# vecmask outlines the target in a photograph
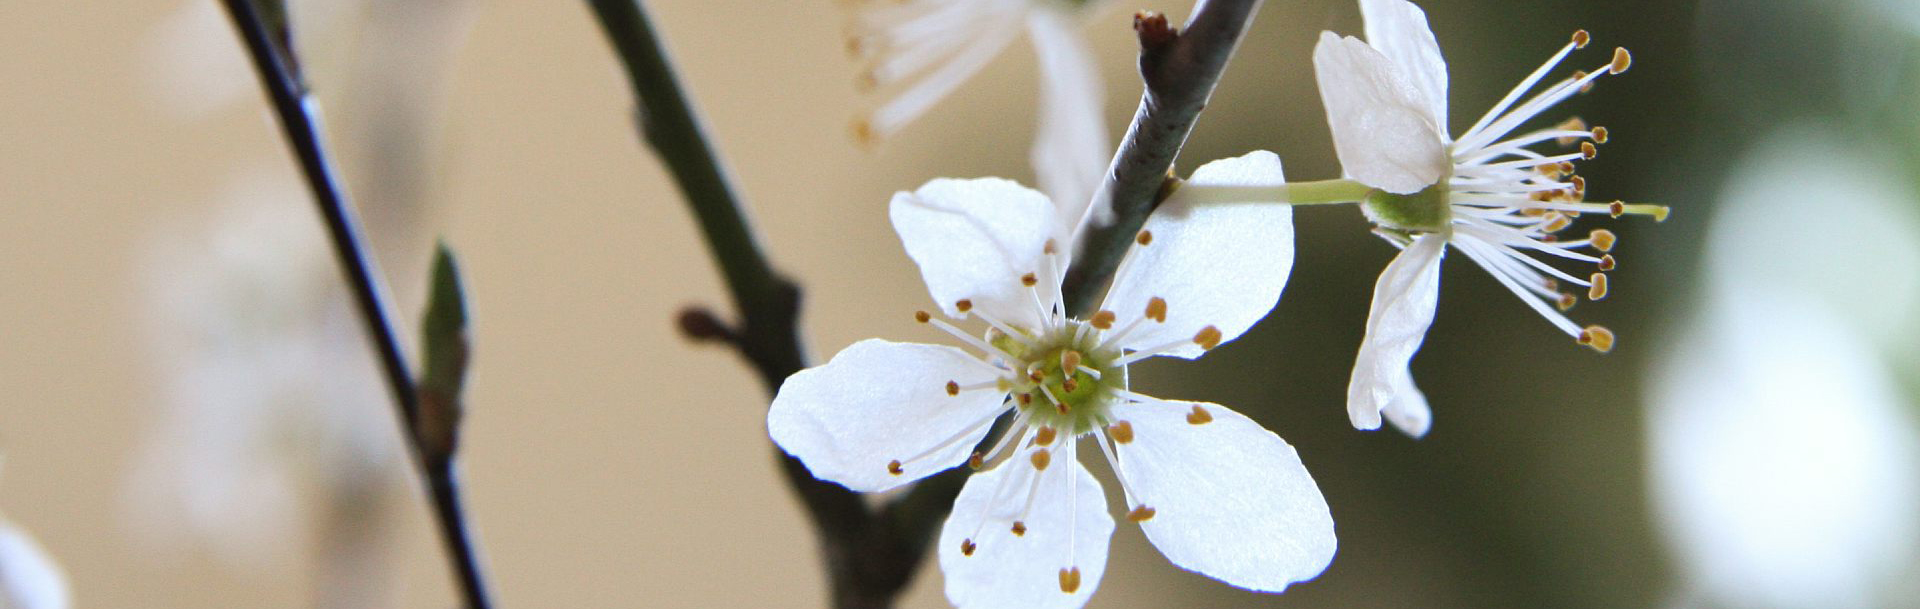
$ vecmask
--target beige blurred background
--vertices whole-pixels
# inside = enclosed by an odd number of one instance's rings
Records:
[[[688,304],[724,305],[724,295],[676,191],[635,137],[626,82],[583,3],[345,0],[304,6],[303,48],[347,182],[361,205],[406,320],[419,312],[426,254],[437,236],[460,252],[476,322],[463,463],[471,514],[502,607],[816,606],[826,599],[812,534],[774,466],[760,386],[729,351],[682,341],[671,321]],[[1638,378],[1696,288],[1693,257],[1726,155],[1714,149],[1726,133],[1778,120],[1772,110],[1727,115],[1699,79],[1714,63],[1694,47],[1733,26],[1706,24],[1693,4],[1441,2],[1423,2],[1455,67],[1453,104],[1464,114],[1485,108],[1578,26],[1635,51],[1635,72],[1570,108],[1603,125],[1631,124],[1587,174],[1612,194],[1674,203],[1677,221],[1613,226],[1627,241],[1613,299],[1579,311],[1624,333],[1621,350],[1603,359],[1567,344],[1462,258],[1449,267],[1440,321],[1416,367],[1437,407],[1436,436],[1422,441],[1348,430],[1339,400],[1375,271],[1392,255],[1349,209],[1302,210],[1295,280],[1274,319],[1209,362],[1142,367],[1168,394],[1233,403],[1294,442],[1329,496],[1344,544],[1328,574],[1281,597],[1245,594],[1169,566],[1131,526],[1118,527],[1112,564],[1091,606],[1649,606],[1663,603],[1677,578],[1658,541],[1644,489]],[[67,570],[79,607],[304,607],[334,596],[342,567],[325,559],[342,538],[367,542],[343,576],[374,591],[355,604],[434,608],[453,604],[448,575],[411,472],[358,478],[357,513],[327,502],[339,486],[299,479],[241,548],[184,534],[152,490],[197,474],[142,463],[183,398],[167,376],[196,350],[169,333],[165,301],[221,282],[191,268],[203,249],[320,245],[317,219],[230,30],[212,0],[0,2],[0,9],[0,292],[0,512],[34,533]],[[1030,182],[1032,52],[1021,43],[901,135],[870,151],[854,143],[848,123],[871,100],[856,93],[836,1],[662,0],[648,5],[739,184],[773,260],[806,286],[805,330],[816,359],[862,338],[936,339],[908,320],[926,297],[882,210],[889,194],[937,176],[1006,176]],[[1361,31],[1353,3],[1268,1],[1179,166],[1260,148],[1279,151],[1295,179],[1336,176],[1308,57],[1318,30]],[[1112,7],[1086,29],[1108,85],[1107,122],[1118,136],[1137,99],[1129,5]],[[368,395],[360,443],[399,442],[369,362],[353,357],[275,372],[313,391]],[[327,335],[358,340],[333,291],[317,290],[301,318]],[[294,285],[334,282],[325,250],[285,258]],[[931,559],[901,605],[946,607]],[[289,440],[307,461],[336,458],[297,429]],[[267,294],[210,296],[239,312]],[[374,464],[402,473],[391,451],[362,447]],[[1185,0],[1148,3],[1183,19]]]

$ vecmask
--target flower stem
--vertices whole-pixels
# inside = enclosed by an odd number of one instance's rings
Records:
[[[710,314],[696,310],[682,315],[682,328],[698,328],[700,337],[724,339],[752,364],[770,393],[777,391],[786,378],[806,366],[797,324],[800,291],[797,285],[772,270],[746,218],[743,205],[729,182],[719,157],[710,144],[639,0],[588,0],[591,8],[626,70],[638,104],[638,123],[643,141],[660,157],[682,192],[720,269],[739,316],[739,328],[726,327]],[[843,608],[888,607],[910,580],[965,478],[952,471],[923,481],[901,498],[879,510],[870,509],[862,496],[835,484],[816,479],[797,458],[777,452],[786,477],[812,518],[829,573],[834,605]]]
[[[1262,203],[1283,203],[1296,206],[1358,203],[1363,201],[1372,188],[1351,180],[1342,179],[1297,182],[1271,186],[1235,186],[1183,183],[1178,187],[1184,200],[1190,200],[1200,204],[1225,204],[1255,202]]]
[[[224,0],[225,7],[243,40],[282,129],[299,163],[325,222],[334,251],[344,273],[394,399],[410,453],[428,481],[429,497],[467,608],[484,609],[490,606],[478,555],[462,513],[459,489],[452,459],[424,459],[417,441],[419,394],[398,343],[373,262],[363,246],[354,212],[334,177],[319,134],[309,97],[295,69],[286,28],[268,24],[253,0]]]
[[[1160,203],[1173,163],[1210,97],[1221,74],[1263,0],[1198,0],[1183,31],[1176,33],[1168,27],[1164,16],[1143,11],[1135,16],[1135,28],[1142,48],[1139,62],[1145,88],[1139,109],[1113,160],[1100,191],[1113,210],[1113,222],[1105,226],[1089,226],[1080,251],[1063,284],[1068,309],[1074,316],[1086,316],[1111,278],[1122,256],[1151,211]]]

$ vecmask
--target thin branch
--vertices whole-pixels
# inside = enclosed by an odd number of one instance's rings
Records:
[[[1143,11],[1135,16],[1135,27],[1142,48],[1139,64],[1145,87],[1141,103],[1114,159],[1100,192],[1109,198],[1115,219],[1110,225],[1090,228],[1063,286],[1069,311],[1080,317],[1089,313],[1132,239],[1161,199],[1174,163],[1224,69],[1263,0],[1198,0],[1183,31],[1172,31],[1163,15]]]
[[[430,499],[466,605],[473,609],[486,609],[490,606],[476,552],[463,517],[452,459],[423,459],[417,442],[419,395],[400,348],[371,259],[364,248],[352,210],[329,165],[308,96],[292,64],[291,48],[275,41],[288,39],[285,28],[275,28],[262,19],[253,0],[224,0],[225,7],[242,38],[288,142],[299,163],[324,220],[334,250],[380,363],[404,430],[410,451],[428,481]]]
[[[797,324],[800,292],[797,285],[771,269],[749,225],[743,207],[679,82],[643,6],[636,0],[590,0],[590,5],[628,73],[638,104],[638,122],[642,138],[666,165],[698,222],[712,256],[718,262],[740,320],[737,328],[727,326],[715,316],[697,308],[682,314],[681,325],[697,338],[725,340],[752,364],[770,393],[776,392],[787,377],[806,366]],[[957,485],[925,485],[906,515],[898,508],[877,515],[859,494],[815,478],[798,459],[780,452],[783,473],[802,501],[819,534],[836,607],[887,607],[910,579],[925,554],[923,547],[957,495]]]

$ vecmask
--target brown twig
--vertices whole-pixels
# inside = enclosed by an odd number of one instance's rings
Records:
[[[1141,47],[1139,66],[1145,87],[1140,106],[1114,158],[1100,192],[1107,196],[1113,213],[1112,224],[1090,227],[1062,287],[1070,313],[1085,316],[1114,272],[1123,253],[1152,210],[1158,205],[1175,161],[1225,67],[1261,4],[1261,0],[1198,0],[1183,31],[1172,30],[1163,15],[1147,11],[1136,14],[1134,25]]]

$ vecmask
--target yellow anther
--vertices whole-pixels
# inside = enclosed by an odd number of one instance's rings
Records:
[[[1571,309],[1578,301],[1577,297],[1572,294],[1561,293],[1556,304],[1561,311],[1565,311]]]
[[[1549,211],[1543,208],[1529,207],[1521,209],[1521,214],[1530,217],[1543,217]]]
[[[1055,429],[1049,426],[1041,426],[1037,432],[1033,440],[1034,444],[1040,446],[1046,446],[1051,444],[1056,437],[1057,433]]]
[[[915,320],[920,323],[927,323],[930,321],[931,317],[929,313],[925,311],[916,311],[914,315]]]
[[[1625,49],[1621,47],[1616,47],[1610,64],[1608,68],[1611,74],[1620,74],[1627,70],[1631,62],[1631,58],[1629,52]]]
[[[1564,229],[1572,223],[1572,220],[1564,215],[1556,213],[1551,213],[1546,216],[1547,218],[1542,230],[1549,233],[1557,232]]]
[[[984,455],[979,451],[973,451],[967,462],[968,467],[972,470],[977,471],[983,467],[984,463]]]
[[[898,476],[903,474],[903,465],[901,461],[897,460],[892,460],[887,464],[887,469],[890,474]]]
[[[1130,422],[1123,420],[1115,423],[1107,427],[1108,436],[1115,442],[1119,444],[1128,444],[1134,439],[1134,432]]]
[[[1222,333],[1215,327],[1210,325],[1203,328],[1193,337],[1192,341],[1204,350],[1210,350],[1218,346],[1222,339]]]
[[[1582,155],[1584,159],[1590,160],[1597,156],[1597,147],[1590,141],[1586,142],[1582,142],[1580,146]]]
[[[1575,170],[1575,166],[1569,161],[1562,161],[1560,164],[1560,174],[1572,174]]]
[[[1067,377],[1062,380],[1062,389],[1070,393],[1077,391],[1078,387],[1078,383],[1073,377]]]
[[[1616,238],[1612,232],[1606,229],[1596,229],[1591,232],[1589,237],[1591,245],[1597,250],[1603,252],[1609,252],[1615,244]]]
[[[1156,296],[1151,298],[1147,304],[1145,310],[1145,317],[1156,322],[1165,323],[1168,305],[1164,299]]]
[[[1076,592],[1081,582],[1081,577],[1080,570],[1076,567],[1070,567],[1059,570],[1059,581],[1062,592],[1070,594]]]
[[[1584,192],[1586,189],[1586,181],[1583,177],[1575,175],[1569,177],[1569,181],[1576,192]]]
[[[1146,505],[1142,504],[1128,512],[1126,516],[1130,522],[1140,523],[1151,519],[1156,513],[1155,509]]]
[[[1602,126],[1596,126],[1591,129],[1592,139],[1595,143],[1603,144],[1607,143],[1608,137],[1608,129]]]
[[[1036,470],[1045,470],[1050,463],[1051,458],[1048,449],[1036,449],[1031,455],[1030,462]]]
[[[1024,286],[1031,287],[1037,284],[1037,276],[1033,273],[1028,273],[1021,276],[1021,281]]]
[[[1070,375],[1080,366],[1082,358],[1078,351],[1069,350],[1062,353],[1061,360],[1061,366],[1064,373]]]
[[[1102,310],[1095,313],[1089,321],[1089,325],[1101,330],[1107,330],[1112,328],[1116,318],[1116,314],[1108,310]]]
[[[959,312],[964,313],[970,311],[973,306],[973,304],[970,299],[962,299],[955,302],[955,307]]]
[[[1603,255],[1597,264],[1597,268],[1602,271],[1612,271],[1616,266],[1616,261],[1614,257],[1609,254],[1607,255]]]
[[[1579,334],[1577,340],[1579,344],[1586,345],[1599,352],[1605,353],[1610,351],[1614,343],[1614,335],[1610,330],[1597,325],[1588,327]]]
[[[1557,129],[1565,131],[1585,131],[1587,124],[1580,118],[1576,116],[1570,118],[1556,126]],[[1573,144],[1577,138],[1569,136],[1565,137],[1556,138],[1556,142],[1562,146],[1569,146]]]
[[[1053,254],[1057,253],[1057,245],[1056,241],[1052,239],[1048,239],[1044,244],[1043,249],[1043,254]]]
[[[1602,273],[1592,273],[1590,280],[1591,283],[1588,294],[1590,300],[1601,300],[1607,295],[1608,289],[1608,283],[1607,276]]]
[[[878,143],[879,138],[870,121],[864,118],[855,119],[851,124],[851,129],[853,136],[858,143],[865,146],[872,146]]]
[[[1064,415],[1069,414],[1071,408],[1065,401],[1055,403],[1056,410],[1059,414]]]
[[[1588,32],[1583,29],[1577,30],[1572,34],[1572,42],[1575,48],[1584,48],[1588,43],[1590,39]]]
[[[978,546],[970,539],[963,539],[960,546],[963,556],[972,556]]]
[[[1148,230],[1140,230],[1136,236],[1136,243],[1143,246],[1150,244],[1153,238],[1152,233]]]
[[[1199,425],[1211,422],[1213,419],[1210,413],[1200,405],[1195,404],[1187,415],[1186,419],[1190,424]]]
[[[1616,201],[1609,204],[1609,212],[1612,217],[1617,218],[1625,214],[1625,206],[1623,202],[1619,201]]]
[[[1022,406],[1029,405],[1033,400],[1033,393],[1021,393],[1016,395],[1016,401]]]
[[[958,395],[960,388],[957,382],[950,380],[945,386],[947,394],[951,396]]]
[[[1027,530],[1026,525],[1021,521],[1015,521],[1010,528],[1010,531],[1016,536],[1023,536]]]

